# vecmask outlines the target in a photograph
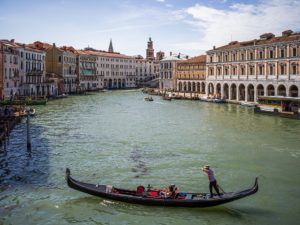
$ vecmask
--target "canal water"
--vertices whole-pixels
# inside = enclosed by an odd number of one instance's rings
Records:
[[[143,100],[144,95],[140,91],[132,90],[90,94],[85,96],[71,96],[67,98],[49,102],[47,106],[36,107],[37,116],[31,120],[32,150],[26,150],[26,120],[16,126],[6,144],[0,147],[0,224],[138,224],[178,224],[183,225],[200,224],[204,225],[263,224],[282,225],[299,224],[300,214],[300,121],[255,114],[251,108],[227,104],[215,104],[197,101],[164,101],[156,95],[153,102],[147,102]],[[205,164],[211,164],[220,185],[224,191],[236,191],[253,186],[255,177],[259,177],[259,191],[255,195],[221,206],[209,208],[167,208],[142,206],[110,201],[88,195],[68,188],[65,181],[65,168],[70,168],[73,176],[80,180],[93,183],[104,183],[126,188],[134,188],[141,184],[146,186],[150,184],[155,187],[166,187],[175,182],[182,191],[208,191],[208,178],[199,168]]]

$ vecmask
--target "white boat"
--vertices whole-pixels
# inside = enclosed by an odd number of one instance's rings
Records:
[[[148,101],[153,101],[153,98],[151,96],[147,96],[143,98],[145,99],[143,100]]]
[[[246,102],[244,101],[240,103],[241,105],[249,107],[255,107],[257,104],[253,102]]]
[[[31,116],[35,116],[36,114],[36,110],[33,108],[29,107],[25,107],[24,112],[23,110],[23,115],[26,116],[27,115]]]

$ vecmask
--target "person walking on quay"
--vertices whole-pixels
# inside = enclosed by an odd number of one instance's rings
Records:
[[[206,166],[202,167],[202,171],[206,173],[207,173],[209,181],[210,198],[213,198],[213,194],[212,187],[214,187],[214,188],[220,198],[221,196],[221,195],[219,191],[219,186],[218,188],[217,180],[215,179],[213,170],[211,169],[209,165],[204,165]]]

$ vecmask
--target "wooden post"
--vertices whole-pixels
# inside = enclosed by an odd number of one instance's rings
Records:
[[[31,148],[31,143],[30,128],[30,116],[28,111],[27,114],[27,148]]]

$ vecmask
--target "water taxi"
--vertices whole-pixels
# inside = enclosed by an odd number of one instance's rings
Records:
[[[258,105],[254,108],[254,112],[259,113],[267,114],[270,115],[274,115],[289,118],[296,119],[300,119],[300,98],[298,97],[294,97],[274,96],[266,96],[262,97],[258,97]]]

